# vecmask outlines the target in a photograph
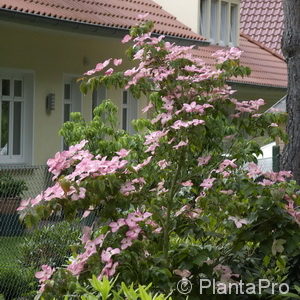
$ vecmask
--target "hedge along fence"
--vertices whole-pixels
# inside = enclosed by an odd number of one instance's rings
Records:
[[[34,197],[51,184],[51,176],[46,166],[7,166],[3,167],[0,167],[0,236],[10,236],[21,235],[25,229],[20,222],[16,210],[21,200]]]
[[[19,220],[19,216],[16,210],[21,200],[36,196],[40,192],[51,184],[51,176],[46,166],[21,166],[4,166],[0,167],[0,295],[4,295],[4,299],[14,299],[29,291],[34,285],[33,269],[22,267],[22,262],[20,261],[21,253],[21,248],[26,240],[29,233],[24,226]],[[29,296],[23,299],[32,299]]]
[[[64,220],[63,215],[58,216],[54,216],[42,222],[34,229],[27,229],[22,222],[19,221],[19,216],[16,210],[19,205],[20,201],[24,199],[33,198],[52,184],[52,177],[48,170],[47,166],[4,166],[0,168],[0,300],[4,299],[8,300],[13,299],[33,299],[38,287],[38,283],[34,276],[35,272],[39,270],[42,264],[47,264],[53,267],[61,266],[71,254],[71,246],[76,247],[80,245],[80,239],[82,231],[82,227],[86,225],[90,226],[94,220],[94,216],[92,213],[86,220],[80,220],[80,214],[77,221],[71,223]]]

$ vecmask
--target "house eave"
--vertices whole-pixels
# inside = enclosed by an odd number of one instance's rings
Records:
[[[263,88],[271,88],[285,90],[287,89],[287,86],[274,85],[270,84],[260,84],[248,82],[244,82],[231,80],[226,81],[231,84],[240,85],[249,86],[253,86]]]
[[[4,8],[0,8],[0,20],[15,22],[23,24],[42,27],[50,29],[54,29],[74,32],[86,34],[99,36],[121,38],[129,32],[129,28],[116,27],[112,26],[108,26],[97,24],[92,24],[85,22],[77,21],[73,21],[65,19],[61,19],[50,16],[45,16],[27,12],[23,12]],[[165,35],[166,39],[171,42],[174,42],[180,45],[189,45],[208,46],[209,42],[189,38],[170,35]],[[153,33],[154,36],[158,36],[161,34]]]

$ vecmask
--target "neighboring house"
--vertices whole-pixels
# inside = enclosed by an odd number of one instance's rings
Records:
[[[65,121],[69,120],[70,112],[79,110],[87,121],[92,118],[92,109],[105,98],[109,98],[119,106],[120,127],[131,132],[130,121],[140,116],[141,109],[145,104],[145,99],[137,101],[128,93],[121,90],[108,90],[101,88],[85,96],[81,95],[76,79],[98,62],[111,57],[125,59],[125,68],[131,65],[124,57],[125,46],[120,43],[121,38],[127,33],[129,28],[138,22],[137,14],[149,13],[148,19],[155,21],[155,34],[164,34],[168,40],[187,45],[196,44],[194,53],[209,63],[214,63],[211,54],[221,47],[230,46],[239,46],[244,52],[241,59],[242,64],[249,66],[252,70],[251,77],[243,79],[232,79],[231,83],[238,90],[237,98],[246,99],[264,98],[271,106],[286,93],[286,66],[280,54],[240,31],[240,0],[159,0],[155,1],[149,0],[0,0],[0,81],[0,164],[44,164],[48,158],[58,151],[63,149],[63,142],[57,133]]]
[[[282,4],[283,0],[241,0],[241,29],[244,34],[250,37],[255,40],[259,43],[272,50],[277,54],[282,55],[281,48],[281,43],[283,31],[283,24],[284,16]]]

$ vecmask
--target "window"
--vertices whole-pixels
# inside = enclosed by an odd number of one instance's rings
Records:
[[[234,4],[231,4],[230,7],[230,32],[229,41],[229,45],[233,45],[231,46],[237,45],[238,35],[238,5]]]
[[[32,79],[30,75],[12,74],[0,74],[0,114],[1,118],[0,127],[0,163],[21,163],[30,162],[31,158],[32,124]]]
[[[93,91],[92,98],[92,114],[94,110],[98,105],[99,105],[107,98],[106,94],[106,90],[105,86],[100,86],[95,90]]]
[[[76,81],[76,77],[67,77],[69,78],[65,78],[64,82],[63,91],[63,96],[64,100],[63,103],[64,107],[63,112],[63,121],[66,122],[70,120],[70,116],[71,112],[81,112],[81,93],[79,87],[79,86]]]
[[[134,133],[134,130],[131,124],[132,120],[137,119],[137,101],[132,95],[129,91],[123,91],[122,104],[122,129],[127,131],[132,134]]]
[[[72,112],[81,112],[81,93],[79,87],[79,86],[76,81],[76,77],[71,77],[67,76],[64,81],[63,90],[63,121],[64,123],[70,121],[70,116]],[[69,147],[63,142],[63,149],[65,150]]]
[[[237,46],[238,42],[239,24],[239,0],[200,0],[200,28],[199,33],[208,38],[212,44],[218,44],[224,46]]]

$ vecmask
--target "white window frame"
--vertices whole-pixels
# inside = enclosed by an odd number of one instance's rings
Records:
[[[4,155],[0,155],[0,164],[23,164],[25,163],[30,164],[32,161],[32,151],[33,147],[32,143],[33,135],[33,84],[34,80],[32,71],[28,71],[12,69],[6,69],[0,68],[0,120],[2,115],[2,102],[5,101],[9,102],[9,127],[8,148],[9,153]],[[14,122],[14,103],[21,103],[21,108],[20,115],[21,113],[20,132],[20,154],[13,154]],[[2,95],[2,80],[6,80],[4,79],[10,80],[10,95],[8,96]],[[14,82],[20,80],[22,84],[21,96],[14,96]],[[0,136],[1,134],[1,130],[2,122],[0,121]],[[0,140],[1,142],[1,135]]]
[[[80,76],[81,75],[68,74],[64,74],[63,78],[62,93],[62,123],[66,122],[65,121],[65,104],[69,104],[70,106],[70,114],[73,112],[82,112],[82,94],[80,91],[80,87],[78,83],[77,84],[77,80]],[[66,99],[65,96],[65,86],[66,84],[70,84],[70,99]],[[62,148],[64,151],[65,145],[63,139],[62,140]]]
[[[240,13],[239,14],[240,6],[240,0],[200,0],[199,11],[199,33],[208,38],[211,44],[217,44],[221,46],[238,46],[239,40],[239,35]],[[226,3],[227,7],[226,16],[226,27],[225,29],[222,23],[222,4]],[[215,1],[217,6],[215,10],[216,15],[214,19],[212,16],[212,6]],[[236,6],[234,19],[231,18],[232,11],[231,7]],[[231,26],[232,22],[235,23],[233,27]]]
[[[132,126],[131,121],[137,119],[137,113],[138,105],[137,101],[129,91],[125,90],[122,92],[121,119],[121,128],[126,131],[127,131],[131,134],[132,134],[136,133]],[[125,117],[126,119],[123,118]]]

